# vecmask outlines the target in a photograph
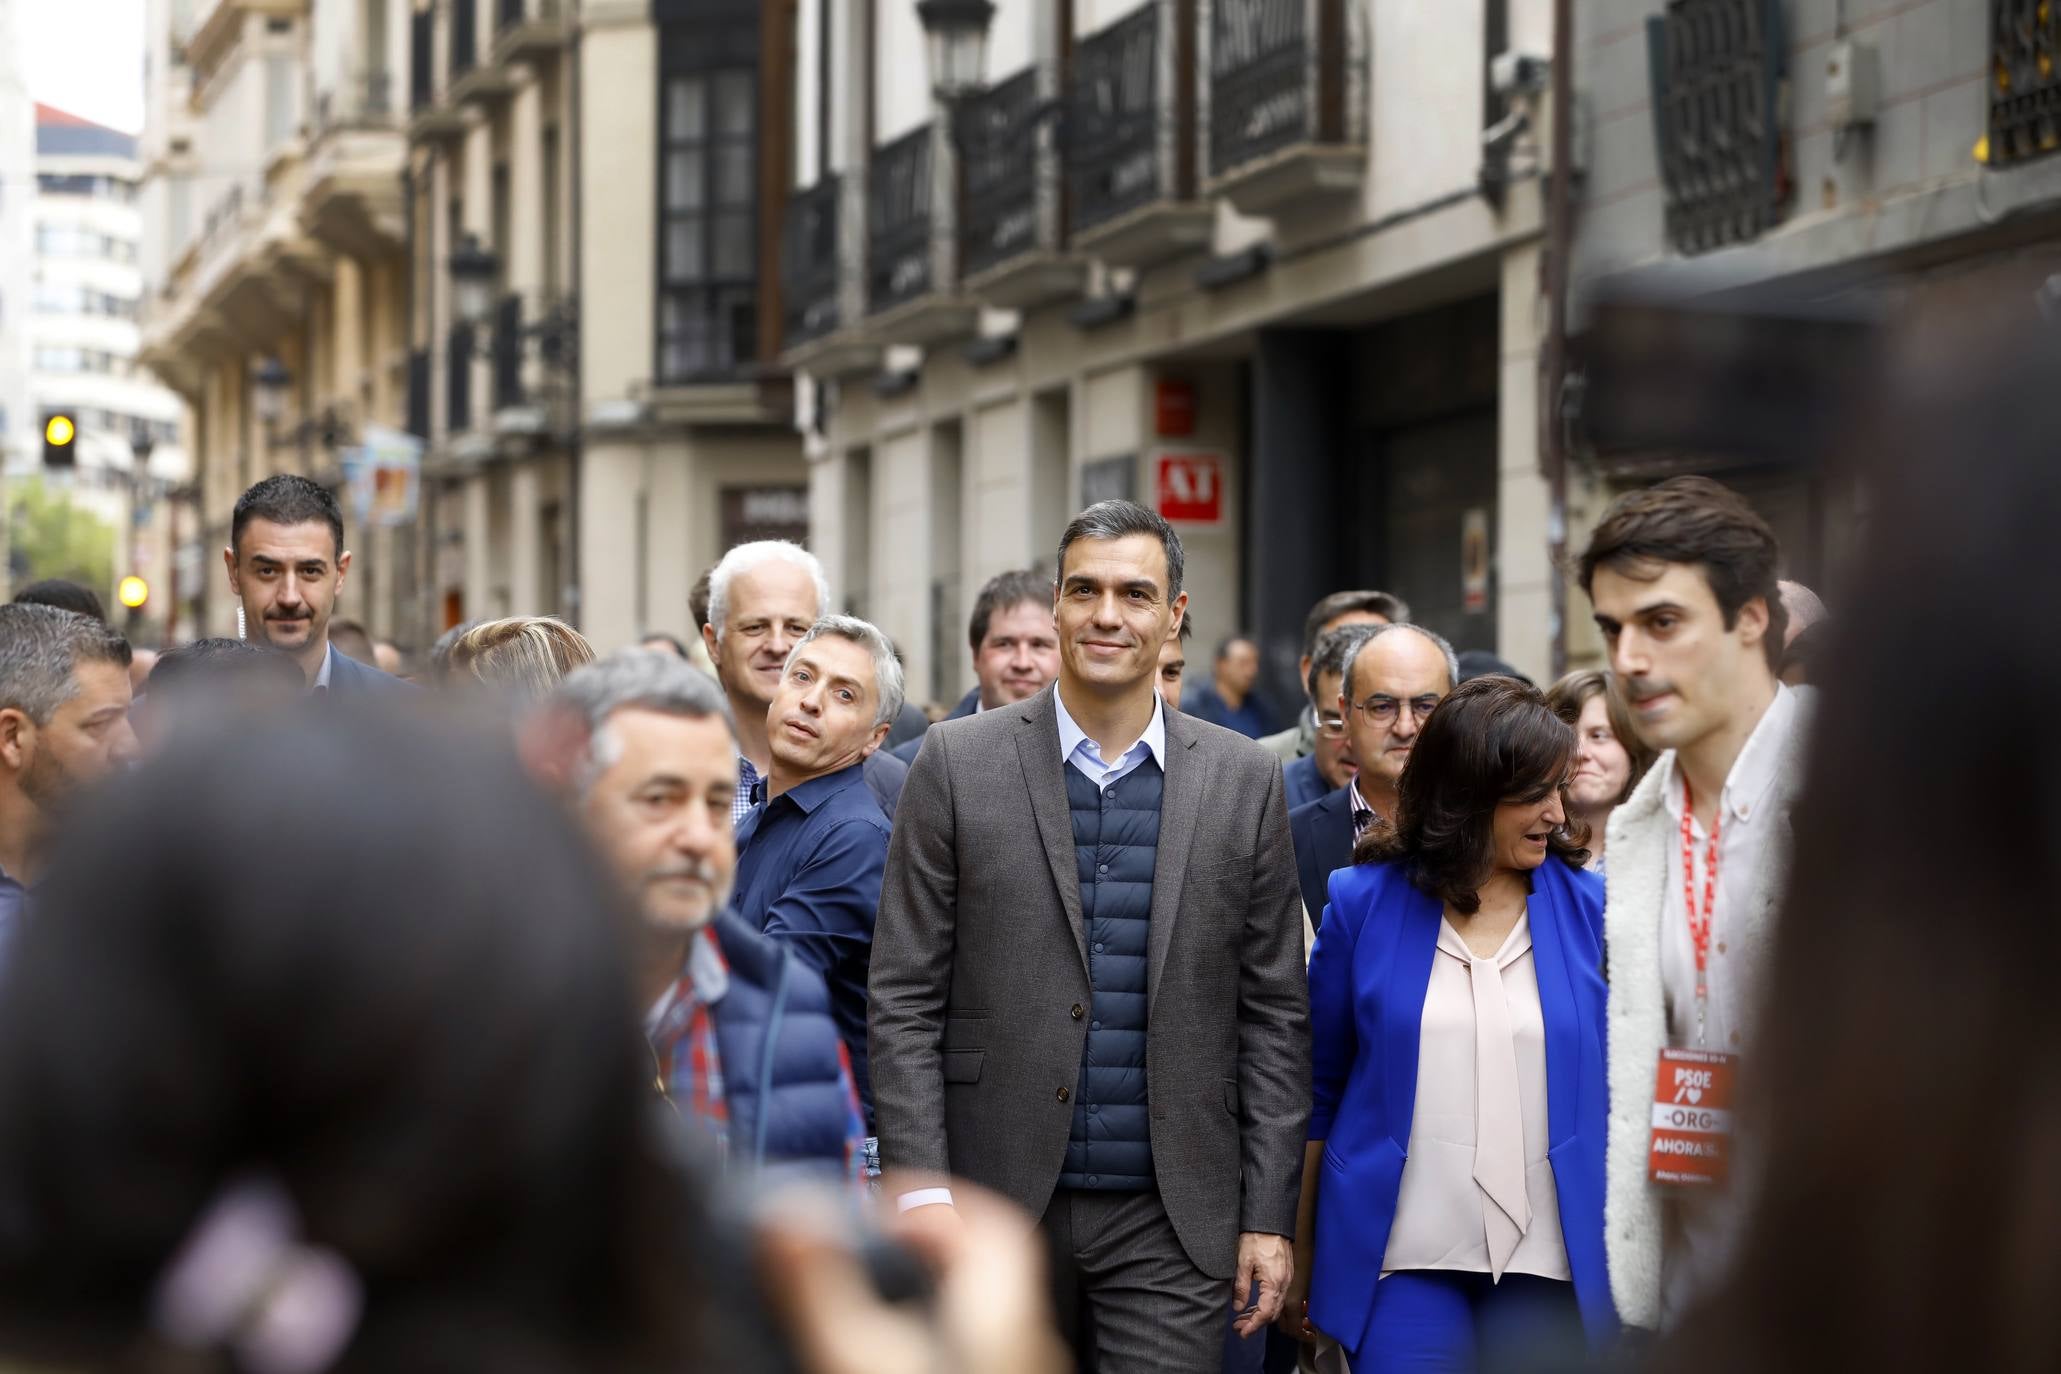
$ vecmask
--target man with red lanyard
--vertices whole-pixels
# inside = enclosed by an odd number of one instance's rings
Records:
[[[1776,583],[1779,548],[1770,527],[1736,493],[1709,479],[1690,477],[1626,495],[1609,507],[1581,559],[1580,574],[1641,737],[1662,755],[1609,823],[1605,936],[1609,1000],[1606,1236],[1613,1293],[1623,1322],[1656,1330],[1670,1326],[1709,1291],[1722,1272],[1740,1202],[1730,1127],[1737,1075],[1751,1072],[1753,1010],[1770,949],[1788,861],[1789,813],[1799,789],[1807,695],[1777,681],[1784,614]]]

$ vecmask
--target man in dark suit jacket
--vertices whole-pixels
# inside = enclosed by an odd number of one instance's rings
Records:
[[[1299,886],[1313,927],[1320,924],[1327,899],[1328,877],[1336,869],[1349,866],[1356,837],[1352,800],[1353,788],[1349,784],[1291,811],[1289,820],[1297,863]]]
[[[1008,1196],[1037,1216],[1055,1256],[1056,1306],[1087,1362],[1106,1374],[1213,1369],[1220,1358],[1229,1301],[1247,1308],[1238,1330],[1249,1338],[1278,1314],[1288,1279],[1311,1084],[1300,910],[1278,760],[1247,739],[1163,707],[1155,687],[1158,651],[1185,611],[1179,538],[1163,519],[1140,506],[1115,500],[1082,512],[1061,538],[1057,619],[1062,664],[1056,685],[1027,700],[933,729],[903,796],[878,915],[870,983],[871,1068],[884,1167],[964,1176]],[[947,1186],[903,1194],[903,1210],[951,1205]]]
[[[304,477],[279,473],[257,483],[244,493],[233,509],[230,546],[223,551],[231,590],[240,603],[247,638],[284,653],[300,667],[310,691],[370,695],[414,690],[413,686],[335,651],[328,640],[331,619],[352,558],[344,547],[341,511],[333,493]]]
[[[970,618],[969,637],[978,684],[958,702],[946,720],[960,719],[1032,697],[1052,681],[1058,670],[1059,650],[1051,603],[1051,583],[1031,570],[1013,570],[996,575],[982,587]],[[906,763],[914,763],[923,742],[920,737],[904,742],[890,741],[889,752]]]

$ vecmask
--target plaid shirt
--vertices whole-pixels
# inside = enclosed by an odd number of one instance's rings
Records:
[[[737,758],[739,767],[739,780],[733,803],[733,828],[741,825],[756,804],[756,796],[762,777],[750,760],[739,754]]]
[[[729,970],[713,931],[705,929],[697,934],[680,978],[649,1012],[646,1028],[656,1062],[658,1090],[686,1120],[707,1132],[727,1156],[730,1114],[712,1009],[728,991]]]

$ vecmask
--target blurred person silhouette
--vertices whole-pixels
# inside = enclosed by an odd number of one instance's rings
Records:
[[[1763,1163],[1732,1263],[1711,1297],[1655,1356],[1655,1367],[1682,1371],[1872,1369],[2050,1370],[2061,1366],[2061,1313],[2050,1278],[2061,1255],[2061,1012],[2044,977],[2061,957],[2053,894],[2061,890],[2061,812],[2052,778],[2061,761],[2061,652],[2036,627],[2061,614],[2061,563],[2050,551],[2061,516],[2061,477],[2050,457],[2061,414],[2061,337],[2046,327],[1947,352],[1930,336],[1918,375],[1890,376],[1852,454],[1871,485],[1870,522],[1850,584],[1876,593],[1851,599],[1833,623],[1793,833],[1797,860],[1785,889],[1758,1029],[1756,1069],[1742,1105]],[[1966,680],[1913,667],[1912,627],[1951,624],[1958,641],[1985,646],[1981,710],[1970,712]],[[1948,747],[1892,747],[1930,720],[1957,722]]]
[[[738,775],[734,733],[721,686],[680,657],[630,649],[604,658],[570,675],[525,730],[530,754],[565,792],[642,917],[635,941],[637,996],[668,1100],[709,1138],[726,1142],[727,1159],[755,1167],[775,1163],[829,1166],[853,1180],[862,1176],[865,1133],[857,1086],[823,977],[788,945],[741,918],[730,905],[738,854],[729,811]]]
[[[716,1369],[751,1374],[884,1374],[948,1366],[974,1374],[1056,1374],[1029,1223],[971,1195],[964,1236],[908,1239],[934,1270],[935,1318],[881,1301],[862,1251],[820,1208],[747,1220],[721,1205],[652,1092],[650,1052],[639,1033],[626,911],[563,812],[530,784],[507,747],[372,703],[315,714],[300,706],[227,736],[182,740],[118,792],[103,795],[62,856],[0,1000],[0,1361],[159,1374],[214,1368],[239,1374],[529,1374]],[[279,776],[311,780],[319,798],[381,796],[380,805],[280,807],[261,847],[219,820]]]
[[[450,655],[457,642],[468,632],[483,622],[477,621],[465,621],[444,630],[434,642],[429,653],[427,666],[428,686],[445,686],[449,684],[450,670]]]
[[[1276,712],[1256,686],[1262,658],[1254,636],[1236,632],[1221,641],[1214,656],[1211,679],[1187,693],[1182,709],[1188,714],[1254,739],[1271,736],[1276,731]]]
[[[571,672],[594,661],[597,656],[588,641],[567,623],[551,617],[525,616],[482,622],[467,629],[452,643],[446,659],[447,684],[486,686],[508,704],[520,709],[542,700]]]
[[[1332,873],[1309,971],[1315,1100],[1302,1179],[1295,1276],[1279,1328],[1306,1341],[1336,1339],[1358,1374],[1481,1368],[1540,1348],[1610,1344],[1618,1331],[1604,1255],[1605,990],[1600,971],[1603,883],[1580,870],[1586,833],[1564,805],[1577,740],[1532,685],[1490,675],[1457,685],[1428,715],[1405,766],[1390,823],[1363,833],[1349,867]]]
[[[12,604],[33,604],[51,606],[106,622],[104,606],[98,595],[81,584],[63,579],[42,579],[22,588],[12,597]]]
[[[57,860],[0,1002],[0,1336],[11,1350],[103,1367],[268,1370],[569,1370],[674,1368],[711,1328],[710,1264],[694,1255],[699,1223],[651,1122],[648,1052],[639,1044],[621,919],[606,900],[607,880],[558,811],[528,785],[508,751],[395,715],[312,716],[300,709],[222,735],[181,740],[102,804]],[[261,846],[220,820],[283,776],[330,798],[379,796],[376,807],[318,803],[275,808]]]
[[[1589,827],[1587,870],[1600,875],[1603,870],[1606,825],[1612,811],[1629,797],[1658,756],[1637,734],[1626,699],[1613,676],[1601,670],[1581,670],[1564,675],[1547,693],[1547,702],[1562,719],[1576,730],[1578,742],[1575,774],[1567,792],[1569,811]]]
[[[81,789],[123,765],[136,751],[136,741],[129,717],[133,698],[128,671],[131,652],[127,641],[99,620],[38,602],[0,606],[0,958],[6,954],[30,891],[43,879],[61,822]]]
[[[160,654],[156,651],[132,645],[129,673],[133,695],[139,700],[146,689],[150,675],[159,661]]]
[[[138,701],[134,724],[144,745],[156,751],[184,730],[215,722],[257,706],[278,705],[297,696],[304,686],[298,666],[283,653],[250,641],[221,637],[195,640],[161,655],[148,680],[148,698]]]
[[[378,667],[376,650],[372,638],[362,624],[356,620],[339,618],[330,622],[329,641],[337,650],[363,666]]]
[[[686,661],[689,657],[687,646],[679,639],[669,634],[655,633],[644,636],[639,643],[640,648],[667,653]]]
[[[406,659],[397,645],[390,641],[382,639],[373,642],[373,664],[383,672],[396,677],[406,677]]]

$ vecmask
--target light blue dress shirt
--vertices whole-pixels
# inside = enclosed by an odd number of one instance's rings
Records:
[[[1141,738],[1113,764],[1104,760],[1095,741],[1088,737],[1068,711],[1059,688],[1054,688],[1054,701],[1063,760],[1072,765],[1103,791],[1140,766],[1149,756],[1164,770],[1166,736],[1162,702],[1155,691],[1151,717]]]

